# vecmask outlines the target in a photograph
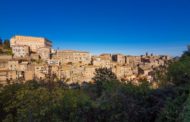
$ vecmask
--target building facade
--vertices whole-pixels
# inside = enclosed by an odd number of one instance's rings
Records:
[[[44,60],[46,60],[50,59],[51,48],[45,47],[41,47],[43,48],[39,48],[37,51],[37,54],[39,54],[40,58]]]
[[[112,54],[112,59],[113,61],[118,63],[121,64],[125,64],[125,56],[121,54],[114,54],[113,56]]]
[[[14,45],[16,46],[12,46],[12,51],[14,55],[15,58],[21,58],[28,57],[30,53],[29,46],[19,45]]]
[[[11,47],[21,45],[25,46],[29,46],[31,51],[33,52],[37,52],[37,49],[43,47],[47,47],[51,48],[52,46],[52,42],[45,38],[38,37],[22,36],[15,36],[11,38],[10,41],[10,45]]]
[[[72,50],[58,50],[55,57],[60,59],[60,60],[62,64],[71,63],[76,63],[89,64],[91,61],[91,56],[89,52],[85,52]]]

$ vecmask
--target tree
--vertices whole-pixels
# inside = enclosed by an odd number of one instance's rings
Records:
[[[1,38],[0,39],[0,46],[2,46],[3,42]]]
[[[4,49],[10,49],[10,42],[7,38],[6,41],[5,39],[3,45]]]
[[[187,49],[188,47],[188,52],[190,52],[190,45],[188,45],[188,46]]]
[[[168,80],[175,84],[178,84],[190,82],[190,57],[188,56],[186,56],[182,58],[178,61],[174,63],[169,66],[167,76],[168,76]]]
[[[167,80],[167,73],[168,69],[167,71],[168,67],[166,66],[159,66],[157,69],[156,67],[152,73],[153,78],[160,87],[163,87],[169,84],[166,83],[168,83]]]
[[[54,109],[57,109],[59,105],[61,99],[63,95],[64,90],[60,89],[54,89],[51,94],[48,89],[45,85],[40,84],[35,81],[31,81],[24,84],[15,84],[8,86],[4,87],[4,88],[0,93],[0,111],[1,109],[0,116],[0,121],[27,121],[60,121],[57,116],[53,113]]]
[[[109,69],[107,68],[98,68],[100,69],[96,69],[95,72],[95,77],[94,75],[93,79],[95,82],[97,90],[97,95],[100,96],[102,92],[102,90],[105,88],[103,87],[107,85],[104,85],[107,83],[116,81],[116,82],[118,81],[117,77],[112,71],[109,67]]]
[[[70,89],[66,91],[64,91],[64,93],[63,98],[60,105],[58,109],[58,113],[60,116],[62,121],[83,122],[92,121],[91,119],[94,114],[92,114],[92,102],[89,96],[84,93],[83,91],[74,89]]]
[[[16,92],[20,90],[23,86],[22,84],[14,84],[6,86],[0,91],[0,112],[1,110],[0,115],[0,121],[4,120],[5,118],[7,121],[11,119],[11,120],[16,121],[16,114],[17,108],[12,105],[14,102],[17,96],[16,97]]]
[[[112,72],[111,68],[107,69],[109,68],[98,68],[100,69],[96,69],[95,72],[95,77],[93,77],[93,80],[96,82],[107,82],[117,80],[117,76]]]
[[[190,57],[190,45],[187,46],[187,51],[184,51],[183,55],[182,55],[181,59],[188,57]]]
[[[3,54],[3,50],[1,48],[0,50],[0,54]]]
[[[167,95],[167,99],[165,100],[165,104],[163,108],[160,111],[157,117],[155,122],[182,122],[182,120],[181,120],[183,117],[182,118],[180,117],[183,111],[184,106],[183,106],[189,95],[189,85],[186,85],[182,87],[179,86],[181,85],[168,89],[170,88],[168,88],[164,90],[169,91],[170,95],[168,97],[167,92],[164,94],[163,94],[164,96]]]
[[[189,122],[190,120],[190,95],[189,95],[184,105],[183,110],[180,114],[179,119],[179,121],[184,122]]]

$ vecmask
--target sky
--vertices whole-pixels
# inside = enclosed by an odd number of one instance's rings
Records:
[[[0,0],[0,37],[3,39],[9,39],[15,35],[19,35],[43,37],[47,38],[53,42],[53,48],[58,49],[69,49],[87,51],[91,52],[92,54],[109,53],[122,53],[128,55],[141,55],[147,52],[157,54],[164,54],[174,56],[180,56],[186,48],[189,43],[190,45],[190,0]]]

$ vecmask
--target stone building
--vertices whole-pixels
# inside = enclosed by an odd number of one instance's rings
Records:
[[[45,47],[41,47],[43,48],[39,48],[37,51],[37,54],[39,54],[40,58],[44,60],[46,60],[50,59],[51,48]]]
[[[101,67],[105,67],[110,68],[111,66],[111,60],[109,60],[109,59],[95,56],[93,57],[92,58],[92,65],[94,66]]]
[[[51,48],[52,46],[52,42],[45,38],[37,37],[23,36],[19,36],[17,35],[13,37],[10,39],[10,45],[11,47],[21,45],[25,46],[29,46],[31,51],[33,52],[37,52],[37,49],[43,47],[47,47]]]
[[[24,73],[25,82],[26,81],[33,80],[34,78],[34,71],[32,71],[26,70]]]
[[[62,64],[73,63],[89,64],[91,61],[91,56],[89,52],[78,51],[72,50],[58,50],[56,54],[57,55],[53,57],[55,58],[59,58]]]
[[[0,56],[1,57],[0,60],[0,85],[6,85],[8,80],[8,72],[9,74],[8,65],[8,61],[6,56]]]
[[[0,70],[0,85],[6,85],[8,80],[8,70]]]
[[[47,76],[50,76],[50,70],[48,66],[49,65],[43,64],[35,64],[34,67],[34,77],[38,79],[42,80],[47,78]]]
[[[6,60],[7,61],[12,59],[12,56],[10,55],[0,55],[0,60]]]
[[[0,70],[2,70],[6,71],[7,76],[6,77],[7,80],[11,80],[10,81],[19,79],[20,80],[24,80],[24,72],[27,70],[28,62],[22,62],[18,60],[10,60],[4,63],[1,62],[0,65]]]
[[[11,70],[13,71],[9,71],[8,74],[8,80],[12,81],[18,79],[20,75],[16,74],[19,73],[15,70]]]
[[[61,60],[57,59],[53,58],[55,59],[48,59],[47,61],[48,65],[52,65],[55,66],[53,65],[59,66],[60,65],[60,61]]]
[[[118,62],[116,63],[123,65],[121,64],[125,64],[125,56],[121,54],[114,54],[113,56],[112,54],[112,59],[114,62]]]
[[[50,75],[51,74],[57,76],[55,77],[59,79],[59,72],[60,66],[58,65],[51,65]]]
[[[62,65],[59,70],[58,77],[60,79],[66,81],[66,82],[71,81],[71,80],[72,66],[70,65]]]
[[[151,66],[147,65],[143,65],[145,66],[140,66],[138,72],[139,70],[139,75],[144,76],[149,76],[152,71],[153,70]]]
[[[141,63],[141,57],[139,56],[126,56],[125,58],[126,64],[128,64],[132,66],[136,66]]]
[[[99,57],[103,60],[110,60],[111,62],[112,58],[112,55],[111,54],[103,53],[105,54],[101,54]]]
[[[29,65],[28,61],[21,61],[23,62],[19,63],[19,71],[23,71],[23,72],[28,70],[28,63]]]
[[[132,75],[133,73],[131,67],[127,66],[122,66],[118,65],[114,67],[113,66],[112,70],[116,75],[118,79],[126,79],[126,77]]]
[[[32,60],[40,60],[40,55],[36,53],[32,53],[30,56]]]
[[[14,45],[16,46],[12,46],[12,51],[14,55],[14,58],[24,58],[29,56],[30,52],[29,47],[28,46],[20,45]]]
[[[83,66],[79,67],[81,66],[64,65],[62,67],[61,66],[59,70],[59,74],[58,78],[62,80],[63,80],[69,84],[74,83],[78,83],[80,84],[84,82],[84,81],[88,82],[92,81],[92,78],[94,75],[95,70],[97,67],[90,65]]]
[[[83,81],[88,82],[92,81],[92,79],[95,75],[95,69],[99,67],[93,66],[86,66],[84,69],[83,75],[84,77]]]
[[[0,60],[0,70],[8,70],[8,61],[4,60]]]
[[[16,71],[19,70],[19,61],[17,60],[12,60],[8,61],[8,69],[12,71]]]
[[[71,71],[71,78],[70,76],[71,82],[69,83],[79,83],[79,84],[83,82],[84,80],[83,76],[84,68],[85,67],[73,67],[73,69]]]
[[[25,70],[24,75],[25,81],[32,80],[35,78],[35,64],[28,64],[27,66],[27,70]]]

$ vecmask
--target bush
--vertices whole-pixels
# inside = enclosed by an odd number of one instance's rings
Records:
[[[116,76],[112,71],[111,69],[105,68],[98,68],[100,69],[96,69],[95,72],[95,77],[94,75],[93,79],[96,85],[97,91],[96,91],[98,96],[100,96],[102,94],[102,90],[105,89],[104,84],[106,84],[110,82],[112,82],[110,83],[116,82],[118,81]]]
[[[190,82],[190,57],[188,57],[181,59],[181,60],[174,63],[169,66],[168,71],[168,75],[167,73],[168,79],[169,81],[177,85],[182,84],[180,83],[185,83]]]
[[[183,122],[189,122],[190,120],[190,95],[189,95],[187,100],[184,105],[183,110],[180,114],[178,121]]]

